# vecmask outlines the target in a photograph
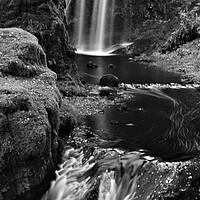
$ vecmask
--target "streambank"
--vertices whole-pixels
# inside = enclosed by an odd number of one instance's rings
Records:
[[[156,62],[153,63],[165,70],[176,72],[181,74],[183,83],[200,83],[200,58],[199,49],[200,49],[199,45],[200,39],[197,39],[193,41],[185,44],[180,47],[174,51],[163,54],[159,53],[155,53],[152,55],[152,59]]]
[[[86,126],[83,124],[79,124],[68,138],[63,156],[63,162],[59,169],[56,173],[57,177],[54,183],[52,182],[51,189],[43,199],[48,199],[52,200],[59,196],[63,199],[67,198],[74,199],[100,200],[121,199],[169,199],[180,200],[184,199],[189,200],[199,198],[199,182],[200,178],[199,169],[199,158],[197,154],[192,158],[185,157],[186,161],[182,160],[171,162],[164,161],[158,157],[149,156],[149,153],[141,149],[133,150],[127,150],[132,146],[129,142],[124,151],[120,148],[121,138],[112,139],[108,133],[104,138],[100,137],[91,130],[91,126]],[[90,88],[90,94],[86,97],[75,97],[65,100],[72,103],[78,110],[78,116],[85,117],[87,115],[98,115],[96,123],[101,130],[102,128],[101,120],[98,116],[102,114],[104,123],[120,128],[120,122],[115,121],[111,118],[105,117],[109,107],[118,104],[120,109],[127,115],[131,112],[135,111],[140,122],[140,118],[139,111],[143,114],[148,111],[146,107],[138,109],[131,110],[131,108],[121,103],[133,97],[136,105],[145,99],[150,97],[159,100],[151,104],[150,108],[155,107],[156,112],[150,112],[158,114],[158,102],[160,101],[166,105],[179,103],[170,98],[167,100],[161,91],[166,89],[170,94],[170,88],[175,90],[175,94],[180,93],[182,89],[184,93],[188,90],[193,92],[189,95],[189,102],[193,99],[192,93],[196,94],[193,85],[189,85],[185,87],[182,85],[161,85],[157,84],[153,85],[147,85],[137,84],[139,85],[121,84],[118,94],[124,96],[127,94],[127,99],[120,98],[116,97],[115,101],[100,97],[98,94],[98,87]],[[187,110],[183,109],[180,114],[176,110],[174,117],[170,118],[177,126],[165,133],[157,133],[164,136],[170,143],[170,150],[177,150],[186,152],[196,148],[198,152],[198,144],[192,142],[194,138],[198,138],[197,134],[192,135],[192,130],[186,133],[186,127],[190,128],[186,123],[191,113],[193,122],[198,124],[198,113],[193,111],[186,114],[186,119],[181,116]],[[145,132],[142,138],[143,143],[150,134],[150,139],[146,141],[149,143],[153,141],[154,147],[160,145],[157,141],[155,142],[156,137],[151,138],[155,128],[152,132]],[[161,111],[159,117],[168,115],[169,108],[165,106],[165,109]],[[127,124],[127,128],[132,129],[139,124]],[[179,139],[180,145],[173,146],[174,139]],[[135,134],[128,141],[137,140],[139,137],[134,138]],[[142,99],[137,100],[137,96],[143,93]],[[164,125],[155,121],[154,126]],[[148,90],[152,90],[152,94],[148,94]],[[159,152],[165,148],[163,144]],[[144,122],[141,122],[143,128],[145,126]],[[185,121],[179,124],[179,120]],[[125,134],[122,129],[121,135]],[[186,139],[191,136],[192,140]],[[162,114],[166,108],[165,115]],[[196,113],[197,118],[193,118]],[[151,117],[146,119],[151,121]],[[122,114],[118,117],[122,118]],[[159,141],[164,143],[167,141]],[[129,117],[129,120],[133,119]]]
[[[157,51],[153,53],[150,55],[143,54],[139,56],[135,56],[133,60],[133,61],[138,62],[140,62],[147,65],[153,66],[157,66],[157,67],[170,72],[174,72],[180,74],[181,76],[181,80],[183,84],[200,83],[200,55],[199,51],[200,47],[199,45],[200,39],[196,39],[192,41],[185,44],[184,44],[175,50],[170,52],[162,53]]]
[[[1,131],[0,150],[0,200],[21,199],[39,199],[44,192],[49,186],[50,182],[55,176],[55,172],[61,157],[62,146],[58,136],[60,125],[60,114],[66,110],[62,103],[62,99],[60,91],[64,94],[75,94],[81,86],[77,72],[77,67],[74,60],[74,48],[69,44],[69,40],[65,13],[66,5],[66,1],[36,0],[31,1],[27,0],[7,1],[2,0],[0,3],[0,29],[0,49],[0,77],[1,81],[0,92],[0,127]],[[61,125],[68,130],[73,126],[73,122],[66,123],[68,115],[73,115],[72,118],[75,119],[75,113],[67,109],[61,120]]]
[[[52,71],[48,68],[45,54],[36,37],[29,33],[19,28],[10,28],[6,29],[0,29],[0,39],[1,43],[0,50],[0,131],[1,129],[0,140],[0,199],[4,200],[17,199],[37,199],[37,195],[40,196],[49,183],[44,181],[53,173],[57,166],[59,155],[59,144],[58,140],[59,120],[59,109],[61,102],[61,95],[56,85],[56,73]],[[40,184],[45,183],[42,188]],[[38,191],[36,196],[35,190]]]

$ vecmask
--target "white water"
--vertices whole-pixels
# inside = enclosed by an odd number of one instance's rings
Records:
[[[94,52],[94,54],[102,54],[104,51],[104,43],[106,19],[106,12],[107,0],[102,0],[100,1],[95,1],[93,7],[92,17],[92,21],[90,33],[89,40],[90,40],[89,44],[89,50],[90,52]]]
[[[98,48],[96,43],[97,29],[98,16],[99,10],[99,1],[95,1],[93,6],[91,20],[91,25],[89,35],[89,47],[86,49],[84,50],[89,51],[97,51]]]
[[[101,51],[97,50],[96,52],[96,50],[92,50],[88,51],[83,49],[79,49],[79,47],[76,51],[77,54],[89,55],[98,56],[109,56],[116,55],[112,52],[120,48],[124,48],[132,44],[133,43],[121,43],[123,44],[113,45],[108,48],[104,49]]]
[[[113,38],[114,37],[112,37],[114,33],[114,21],[113,19],[115,7],[115,0],[111,0],[111,5],[109,5],[110,9],[109,8],[109,13],[107,14],[110,14],[108,18],[109,18],[108,22],[110,25],[109,35],[109,39],[107,43],[108,43],[108,44],[110,48],[113,44],[113,40],[112,42]]]
[[[57,177],[55,181],[53,181],[49,190],[46,194],[41,200],[79,200],[84,199],[85,195],[91,190],[97,178],[100,178],[100,182],[98,196],[98,200],[131,200],[135,195],[137,187],[137,181],[139,177],[138,171],[143,165],[145,160],[139,157],[143,154],[134,153],[130,153],[122,157],[120,161],[117,159],[113,159],[109,160],[108,158],[100,161],[98,167],[94,168],[94,171],[92,168],[95,164],[93,158],[95,157],[92,157],[84,163],[84,155],[82,149],[76,150],[71,148],[65,152],[64,159],[64,163],[60,165],[60,169],[56,173]],[[125,172],[122,176],[116,177],[116,173],[120,173],[121,167],[123,168]],[[112,149],[113,153],[106,153],[113,156],[121,151]],[[99,177],[96,175],[99,174]]]
[[[105,23],[106,15],[106,10],[107,0],[103,0],[101,1],[100,2],[100,8],[98,17],[97,28],[96,43],[98,48],[97,50],[101,52],[102,50],[103,52],[104,46],[104,41],[105,27],[106,21]],[[99,27],[98,25],[99,23]]]
[[[78,53],[85,54],[95,55],[99,55],[104,56],[116,50],[116,47],[120,48],[124,46],[119,43],[124,43],[128,44],[125,38],[122,33],[120,42],[119,38],[116,45],[114,37],[116,31],[115,22],[115,18],[116,0],[95,0],[90,2],[87,0],[77,0],[75,3],[75,8],[70,8],[75,13],[65,12],[69,15],[74,15],[73,22],[73,38],[71,38],[74,45],[74,41]],[[70,0],[66,0],[67,5],[69,5]]]
[[[80,21],[78,29],[78,46],[82,47],[81,46],[83,43],[83,36],[84,22],[85,18],[84,20],[85,5],[85,0],[81,0],[80,7]]]
[[[88,160],[84,160],[84,155],[82,149],[75,150],[71,148],[65,152],[63,164],[60,165],[60,169],[56,172],[57,177],[55,181],[53,181],[49,190],[41,200],[82,200],[88,197],[100,200],[132,200],[136,199],[143,200],[147,200],[162,199],[158,196],[163,193],[174,194],[174,191],[180,190],[185,191],[190,186],[189,182],[195,179],[195,171],[187,171],[192,165],[196,166],[196,170],[199,170],[198,160],[179,162],[164,162],[156,160],[154,157],[146,156],[142,152],[132,152],[126,153],[117,149],[101,150],[95,150],[96,157],[92,156]],[[98,155],[103,153],[104,158],[96,161]],[[180,171],[185,171],[183,179]],[[173,191],[169,192],[168,190],[172,189]]]

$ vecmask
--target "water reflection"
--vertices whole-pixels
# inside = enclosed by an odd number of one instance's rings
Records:
[[[193,155],[196,155],[200,148],[200,137],[199,133],[200,129],[200,93],[195,89],[169,89],[155,90],[133,90],[133,99],[124,102],[124,106],[113,106],[105,110],[103,114],[99,114],[87,117],[87,123],[95,133],[99,135],[101,138],[109,140],[120,140],[114,147],[122,148],[126,150],[143,149],[149,150],[153,155],[161,157],[167,160],[172,160],[185,159]]]
[[[81,73],[87,83],[98,84],[99,80],[100,79],[102,75],[110,73],[115,75],[119,78],[121,82],[128,83],[179,83],[181,82],[179,74],[164,71],[156,67],[150,67],[147,65],[145,65],[137,63],[129,62],[127,56],[113,56],[101,57],[82,55],[76,55],[76,61],[79,69],[79,73]],[[93,69],[89,68],[87,68],[87,62],[92,61],[98,65],[98,68]],[[114,64],[115,68],[108,68],[109,63],[110,64]]]
[[[116,147],[128,150],[143,149],[147,150],[152,154],[167,160],[172,160],[185,159],[191,156],[196,155],[200,148],[200,116],[200,94],[196,89],[180,88],[175,89],[169,88],[161,89],[134,89],[132,92],[134,97],[130,100],[124,102],[124,109],[119,106],[113,106],[105,110],[104,114],[99,114],[87,117],[87,125],[97,134],[102,138],[107,140],[118,141],[118,143],[114,142],[111,144],[117,144]],[[163,71],[155,67],[150,67],[141,64],[129,62],[128,57],[124,56],[97,57],[77,55],[76,59],[79,67],[79,71],[84,75],[86,82],[90,83],[97,84],[101,76],[108,73],[111,73],[119,77],[120,81],[126,83],[173,83],[171,82],[180,83],[180,75]],[[94,61],[98,66],[98,68],[92,69],[87,67],[88,61]],[[106,67],[111,63],[116,67],[114,68],[110,68]]]

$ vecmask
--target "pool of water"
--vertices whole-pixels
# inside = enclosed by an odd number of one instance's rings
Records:
[[[147,65],[136,63],[129,61],[129,57],[127,56],[121,56],[117,55],[100,57],[99,56],[77,55],[76,56],[76,60],[78,67],[79,73],[83,76],[84,80],[88,83],[94,84],[98,84],[101,77],[106,74],[112,74],[116,76],[120,79],[120,82],[127,83],[141,83],[139,84],[148,83],[179,83],[181,82],[180,75],[175,73],[165,71],[160,69],[160,68],[152,66],[150,67]],[[98,65],[98,68],[88,68],[86,64],[90,61],[92,61]],[[108,65],[112,64],[116,67],[114,68],[109,68]]]
[[[86,117],[86,125],[90,127],[93,132],[103,139],[110,141],[111,147],[121,148],[127,150],[138,150],[140,149],[147,150],[149,154],[160,157],[165,160],[171,161],[187,159],[197,154],[200,149],[200,94],[197,88],[178,87],[176,88],[155,88],[148,89],[134,89],[131,91],[133,98],[123,102],[123,104],[107,108],[102,112],[98,114]],[[181,83],[180,74],[170,73],[162,70],[156,67],[151,67],[137,63],[129,62],[128,57],[124,56],[97,57],[77,55],[77,64],[87,83],[97,84],[101,76],[108,73],[111,73],[119,77],[120,81],[126,83],[138,83],[142,84],[149,83]],[[88,61],[93,61],[100,67],[93,69],[87,68]],[[111,69],[107,67],[111,63],[117,67]]]
[[[93,132],[103,139],[111,141],[117,141],[112,147],[113,143],[111,142],[111,147],[121,148],[125,150],[137,150],[141,149],[148,150],[148,153],[162,158],[162,159],[170,161],[187,159],[195,155],[200,150],[200,104],[199,106],[200,98],[200,94],[194,89],[182,89],[151,90],[137,90],[132,92],[134,96],[132,99],[126,101],[121,105],[115,106],[105,109],[103,113],[100,113],[86,118],[86,124],[90,127]]]

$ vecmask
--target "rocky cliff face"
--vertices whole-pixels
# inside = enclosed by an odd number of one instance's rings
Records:
[[[144,53],[150,54],[155,51],[160,51],[164,52],[168,51],[172,51],[176,49],[181,45],[193,40],[199,37],[198,31],[199,23],[196,24],[195,17],[199,15],[199,11],[200,9],[197,0],[179,1],[181,0],[149,0],[145,1],[143,0],[133,1],[127,0],[124,6],[124,9],[118,9],[116,15],[117,16],[121,16],[121,18],[128,18],[130,15],[130,22],[128,26],[128,30],[130,34],[129,40],[134,43],[130,47],[124,50],[125,53],[128,52],[134,55],[138,55]]]
[[[70,45],[68,41],[69,40],[67,30],[66,18],[64,12],[66,5],[65,0],[4,0],[0,0],[0,27],[3,28],[14,27],[18,27],[28,31],[37,37],[40,44],[44,50],[46,54],[47,62],[48,67],[56,73],[58,77],[58,80],[72,80],[72,78],[76,80],[77,74],[76,72],[77,68],[74,62],[74,49]]]
[[[45,54],[38,42],[37,38],[31,34],[21,29],[16,28],[0,29],[0,118],[0,200],[10,200],[22,196],[18,199],[38,199],[34,196],[21,197],[42,183],[47,175],[55,169],[57,165],[58,138],[59,120],[59,109],[61,102],[61,97],[56,85],[56,74],[47,67],[47,62]],[[40,193],[38,189],[37,194]]]
[[[0,101],[0,200],[23,199],[38,199],[45,189],[44,185],[50,182],[46,179],[52,173],[53,175],[58,163],[57,157],[59,148],[58,139],[58,135],[59,129],[68,129],[71,124],[64,122],[69,113],[62,114],[60,124],[60,117],[61,95],[57,86],[64,95],[70,95],[82,89],[79,85],[79,78],[77,74],[77,67],[74,61],[74,50],[69,43],[65,13],[64,15],[66,5],[65,0],[0,0]]]
[[[107,1],[107,5],[109,5],[106,9],[106,18],[109,23],[105,23],[105,38],[106,43],[117,48],[117,45],[125,42],[130,42],[133,44],[125,48],[119,46],[119,49],[113,53],[128,53],[133,55],[148,54],[158,50],[162,52],[171,51],[183,44],[199,37],[198,31],[199,23],[197,24],[194,19],[200,14],[200,6],[198,0],[122,0],[114,0],[110,1]],[[79,15],[76,11],[77,1],[72,1],[69,11],[69,32],[73,35],[76,30],[73,26],[77,26],[79,19]],[[84,16],[86,21],[90,21],[94,7],[95,0],[85,0],[85,14]],[[83,33],[85,40],[89,40],[87,36],[91,27],[91,23],[85,23]]]

